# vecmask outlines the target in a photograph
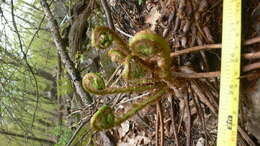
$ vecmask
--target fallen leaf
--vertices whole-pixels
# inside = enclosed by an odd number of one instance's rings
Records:
[[[130,123],[128,120],[122,123],[120,128],[118,130],[120,138],[124,137],[126,135],[130,128]]]
[[[157,22],[161,16],[161,15],[157,9],[156,7],[153,7],[150,12],[148,16],[146,18],[145,23],[152,25],[151,26],[151,28],[150,29],[154,31],[158,22]]]
[[[199,138],[197,143],[196,146],[204,146],[205,144],[205,140],[202,136],[201,138]]]

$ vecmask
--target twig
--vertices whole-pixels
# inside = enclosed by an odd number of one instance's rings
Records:
[[[186,96],[184,96],[185,111],[186,111],[187,116],[187,120],[185,120],[186,136],[186,146],[190,146],[191,144],[191,113],[189,103],[189,98],[188,100],[189,96],[187,92]]]
[[[41,4],[48,19],[51,25],[50,30],[51,28],[52,36],[53,38],[58,51],[61,57],[63,63],[64,63],[67,70],[76,89],[77,94],[80,96],[81,101],[80,101],[83,106],[86,103],[90,104],[91,102],[92,104],[92,99],[89,93],[85,92],[82,86],[81,81],[81,77],[79,71],[75,69],[74,63],[71,60],[69,56],[66,51],[65,46],[62,40],[57,22],[52,14],[50,9],[46,1],[47,0],[41,0]]]
[[[45,17],[45,14],[42,18],[40,23],[37,29],[33,35],[32,39],[31,39],[29,44],[28,47],[26,54],[27,54],[27,53],[31,46],[36,36],[36,33],[37,35],[40,30],[41,26],[44,21]]]
[[[0,6],[0,11],[1,17],[5,20],[5,24],[9,23],[8,22],[5,16],[4,15],[2,8]]]
[[[245,130],[242,129],[241,126],[238,126],[238,130],[241,135],[247,143],[251,146],[256,146],[256,145],[251,139],[245,131]]]
[[[163,117],[163,113],[160,100],[158,101],[157,101],[156,105],[157,109],[157,113],[159,117],[160,120],[159,121],[160,125],[159,123],[160,127],[160,146],[164,146],[164,124]]]
[[[260,71],[256,71],[258,72],[252,72],[254,73],[247,74],[240,76],[240,79],[247,78],[255,78],[253,79],[258,78],[260,78]]]
[[[171,53],[171,57],[174,57],[190,53],[198,51],[207,50],[213,49],[217,49],[221,48],[221,44],[209,44],[207,45],[197,46],[185,49]]]
[[[192,79],[199,78],[210,78],[219,77],[220,75],[220,71],[214,71],[216,72],[211,72],[195,73],[196,72],[192,73],[176,72],[172,72],[172,76],[182,78]],[[251,71],[256,69],[260,69],[260,64],[258,61],[257,63],[253,63],[248,65],[244,65],[246,66],[242,67],[242,71],[245,72]]]
[[[62,96],[59,91],[61,86],[60,81],[62,77],[62,68],[60,56],[58,53],[58,50],[57,52],[57,62],[58,66],[57,64],[56,79],[56,85],[57,101],[59,110],[58,115],[58,116],[59,132],[62,133],[62,129],[63,123],[64,114],[62,113],[65,113],[61,110],[63,110],[63,101],[62,103],[63,99]],[[57,138],[57,142],[60,138],[60,134]]]
[[[66,146],[70,146],[74,140],[77,136],[78,134],[82,134],[83,133],[79,133],[81,129],[85,126],[86,127],[88,122],[90,122],[88,120],[84,120],[83,122],[82,120],[80,124],[75,131],[66,145]],[[91,129],[87,130],[87,132],[91,131],[89,130]]]
[[[260,41],[260,36],[253,38],[246,41],[245,44],[246,45],[251,45],[257,43],[259,43]]]
[[[117,75],[119,71],[122,66],[123,65],[119,65],[115,70],[106,83],[106,87],[109,87],[111,83],[111,82],[116,75]]]
[[[103,9],[104,9],[107,20],[108,25],[110,29],[115,30],[114,24],[113,21],[111,14],[111,13],[110,9],[106,0],[101,0],[101,2]]]
[[[255,146],[254,142],[253,142],[247,133],[242,129],[240,125],[238,125],[238,130],[239,132],[243,138],[243,139],[247,141],[247,143],[253,146]],[[214,107],[213,104],[212,105],[209,101],[206,105],[209,107],[213,107],[211,108],[210,109],[215,116],[218,116],[216,111],[219,111],[217,109],[220,107]],[[201,100],[199,93],[198,96],[200,99]],[[211,106],[208,105],[209,103],[210,105]]]
[[[171,53],[171,57],[174,57],[190,53],[198,51],[207,50],[215,49],[219,49],[223,46],[220,44],[210,44],[206,45],[198,46],[193,47],[178,51]],[[260,37],[257,37],[250,39],[245,42],[244,44],[247,45],[251,45],[255,43],[259,43],[260,41]]]
[[[176,124],[175,120],[175,116],[174,112],[175,110],[174,109],[173,102],[173,98],[170,98],[171,112],[172,124],[174,137],[176,146],[180,146],[179,142],[179,138],[178,137]]]
[[[132,38],[134,36],[125,32],[119,28],[116,27],[116,30],[120,33],[126,36],[127,37]]]
[[[244,66],[242,70],[244,72],[246,72],[257,69],[260,69],[260,62],[255,62],[257,63],[254,63]]]
[[[205,133],[206,145],[208,145],[208,134],[206,126],[205,119],[203,113],[203,111],[199,102],[199,100],[197,96],[193,94],[191,87],[189,87],[189,92],[193,95],[191,96],[194,102],[196,110],[198,114],[200,120],[202,124],[203,129]]]
[[[179,133],[182,125],[182,123],[184,116],[185,111],[183,110],[181,114],[181,116],[179,120],[179,126],[178,124],[177,135]]]
[[[257,52],[249,53],[242,54],[242,56],[246,59],[256,59],[260,58],[260,51]]]
[[[149,95],[151,93],[148,92],[146,93],[145,93],[141,95],[135,97],[131,97],[131,98],[125,101],[123,101],[120,103],[116,105],[121,105],[126,103],[134,101]]]
[[[176,72],[172,72],[172,76],[176,77],[185,78],[191,78],[189,79],[196,78],[211,78],[220,76],[220,71],[215,71],[217,72],[210,72],[196,73],[192,73]]]
[[[156,115],[156,146],[159,146],[159,125],[160,127],[159,122],[160,118],[159,120],[160,116],[159,118],[158,108],[156,104],[156,112],[157,110]]]
[[[211,103],[209,99],[204,93],[200,87],[200,85],[194,80],[195,81],[191,81],[191,88],[194,92],[197,96],[198,95],[199,100],[206,105],[207,105],[207,106],[215,115],[217,112],[217,111],[213,104]]]
[[[215,71],[217,72],[211,72],[195,73],[190,73],[176,72],[172,72],[172,75],[175,77],[185,78],[189,79],[202,78],[210,78],[219,77],[220,75],[220,71]],[[258,61],[257,63],[253,63],[248,65],[244,65],[246,66],[242,67],[242,71],[245,72],[251,71],[253,70],[260,69],[260,64]]]

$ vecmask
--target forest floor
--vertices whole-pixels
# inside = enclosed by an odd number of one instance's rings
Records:
[[[218,0],[149,0],[144,0],[137,4],[135,0],[123,1],[109,0],[113,23],[120,36],[127,40],[139,31],[146,29],[151,29],[165,38],[168,42],[173,52],[182,50],[197,46],[202,49],[200,51],[188,52],[181,54],[175,54],[173,65],[177,67],[177,70],[184,72],[204,72],[206,77],[208,72],[215,72],[220,70],[221,52],[219,48],[214,47],[215,44],[221,43],[222,23],[222,1]],[[179,99],[174,96],[163,98],[155,104],[149,106],[130,119],[108,132],[111,136],[109,140],[121,146],[134,145],[159,145],[164,143],[164,145],[175,145],[179,146],[186,145],[194,145],[198,146],[209,145],[215,145],[217,134],[217,117],[219,92],[219,74],[215,74],[215,77],[204,78],[198,77],[187,81],[189,85],[187,93],[187,99]],[[260,105],[260,85],[258,80],[259,76],[259,67],[250,67],[250,65],[259,63],[259,57],[243,57],[247,54],[256,52],[260,50],[259,43],[248,45],[243,45],[242,50],[243,55],[242,62],[241,76],[245,77],[241,81],[241,98],[239,122],[242,130],[239,130],[238,145],[259,145],[256,140],[260,139],[260,132],[256,130],[252,130],[252,124],[258,128],[257,124],[260,120],[256,114],[259,109],[256,105]],[[249,40],[260,36],[260,4],[258,0],[251,0],[243,3],[243,40]],[[126,109],[132,102],[124,102],[118,103],[118,100],[113,100],[113,104],[118,112]],[[100,135],[99,145],[108,145],[101,133]],[[212,46],[204,47],[202,45],[213,44]],[[127,101],[126,96],[122,100]]]

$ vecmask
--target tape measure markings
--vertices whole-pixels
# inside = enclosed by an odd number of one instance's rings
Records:
[[[238,115],[239,93],[239,85],[240,67],[241,33],[241,0],[224,0],[223,7],[223,21],[222,44],[221,70],[220,89],[220,99],[219,110],[218,129],[217,142],[217,146],[236,146],[237,140]]]

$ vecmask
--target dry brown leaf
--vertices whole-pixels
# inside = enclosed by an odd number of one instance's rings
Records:
[[[199,138],[197,143],[196,146],[205,146],[205,140],[202,136],[201,138]]]
[[[142,132],[138,134],[139,135],[129,137],[127,140],[128,141],[123,142],[119,142],[118,145],[121,146],[133,146],[148,145],[150,142],[151,144],[151,141],[149,137],[145,136],[145,132]]]
[[[126,135],[130,128],[130,123],[128,120],[122,123],[120,128],[118,130],[120,138],[124,137]]]
[[[158,25],[158,20],[160,19],[161,15],[157,9],[156,7],[153,7],[150,12],[148,16],[146,18],[145,23],[152,25],[151,26],[151,28],[150,29],[154,31],[156,27],[157,23]]]

